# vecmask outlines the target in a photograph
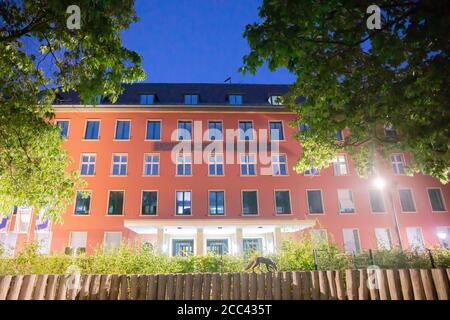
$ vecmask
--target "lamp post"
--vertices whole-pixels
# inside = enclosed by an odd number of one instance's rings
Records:
[[[394,188],[395,184],[393,183],[386,183],[385,179],[384,179],[380,176],[379,176],[375,179],[374,183],[377,188],[382,192],[385,190],[387,190],[388,197],[392,212],[393,223],[397,238],[397,242],[400,249],[403,249],[402,243],[399,226],[397,214],[394,203],[393,198],[392,191]]]

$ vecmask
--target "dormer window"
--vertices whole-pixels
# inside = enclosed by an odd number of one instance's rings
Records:
[[[140,97],[140,104],[145,105],[150,105],[154,104],[155,100],[155,95],[153,94],[141,94]]]
[[[230,95],[228,96],[229,104],[232,105],[241,105],[243,102],[243,96],[241,95]]]
[[[268,100],[268,102],[272,105],[282,105],[282,96],[278,95],[271,95]]]
[[[393,139],[397,137],[397,133],[395,129],[392,125],[393,124],[386,124],[384,127],[384,133],[386,138],[390,138]]]
[[[195,94],[185,94],[184,97],[184,104],[191,105],[193,105],[198,104],[199,100],[199,95]]]

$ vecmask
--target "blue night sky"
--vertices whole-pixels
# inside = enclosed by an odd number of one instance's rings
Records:
[[[259,0],[136,0],[136,10],[139,17],[139,22],[134,24],[127,30],[123,32],[123,42],[126,47],[136,51],[143,56],[143,65],[147,75],[145,82],[204,82],[221,83],[228,77],[232,76],[232,83],[291,83],[295,80],[294,76],[285,70],[270,71],[265,67],[260,68],[255,76],[251,75],[244,76],[237,71],[242,65],[242,57],[249,52],[248,44],[242,35],[246,25],[259,20],[258,13]]]

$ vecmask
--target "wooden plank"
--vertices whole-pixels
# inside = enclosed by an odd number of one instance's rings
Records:
[[[64,274],[66,275],[61,275],[60,278],[57,292],[56,299],[57,300],[65,300],[67,299],[67,295],[68,283],[72,276],[73,275]]]
[[[346,298],[346,290],[344,282],[344,274],[339,270],[338,269],[335,273],[336,292],[338,301],[339,300],[345,300]]]
[[[89,291],[92,275],[82,275],[80,280],[81,282],[81,286],[80,290],[78,294],[78,299],[81,300],[85,300],[89,299],[89,297],[90,291]]]
[[[203,278],[202,274],[198,273],[196,273],[194,274],[193,289],[193,299],[196,300],[200,300],[202,297],[202,290]]]
[[[367,269],[359,269],[358,272],[359,276],[358,287],[358,300],[370,300],[369,290],[368,283]]]
[[[130,278],[130,300],[136,300],[138,299],[139,287],[139,276],[137,275],[131,275]]]
[[[232,299],[235,300],[239,300],[240,298],[240,274],[238,273],[233,273],[232,276],[232,288],[233,286],[232,295]]]
[[[193,275],[191,274],[186,274],[185,277],[184,299],[186,300],[190,300],[192,299],[193,289]]]
[[[115,274],[111,276],[111,282],[110,291],[109,300],[118,300],[119,294],[120,280],[119,275]]]
[[[390,296],[388,283],[387,279],[386,270],[382,269],[376,269],[377,279],[378,279],[379,293],[380,300],[390,300]]]
[[[401,288],[400,277],[398,271],[399,270],[391,269],[387,269],[386,272],[387,279],[391,300],[402,300],[402,293]]]
[[[330,293],[327,277],[326,271],[320,271],[318,272],[319,278],[319,299],[322,300],[329,300],[330,298]]]
[[[13,277],[12,275],[3,275],[5,276],[0,276],[0,300],[6,300],[12,281]]]
[[[211,283],[211,299],[214,300],[220,300],[221,294],[221,283],[220,274],[218,273],[214,273],[212,274]]]
[[[424,290],[420,273],[420,270],[416,269],[409,269],[411,280],[414,296],[414,300],[424,300],[425,298],[425,294]]]
[[[222,300],[230,300],[231,298],[231,274],[229,273],[226,273],[222,274],[222,285],[223,289],[222,296]]]
[[[326,273],[329,290],[329,299],[332,300],[337,300],[337,291],[335,277],[336,277],[335,272],[334,270],[327,270]]]
[[[296,271],[292,273],[292,299],[295,300],[300,300],[302,295],[301,280],[301,273],[298,271]]]
[[[426,300],[437,300],[437,296],[432,277],[430,269],[421,269],[420,272],[424,289]]]
[[[9,292],[7,296],[7,300],[18,300],[20,292],[21,287],[23,282],[23,275],[14,275],[11,283]]]
[[[82,277],[80,274],[71,274],[70,277],[66,283],[67,287],[66,299],[71,300],[76,300],[79,293],[81,289]]]
[[[437,296],[439,300],[450,300],[450,296],[449,279],[447,278],[445,270],[441,268],[437,268],[439,269],[431,269],[433,281],[437,292]]]
[[[271,272],[267,272],[265,275],[265,280],[266,288],[265,299],[268,300],[272,300],[273,298],[273,273]]]
[[[166,299],[169,300],[174,300],[175,298],[175,286],[174,279],[175,279],[173,274],[169,274],[167,275],[166,286],[167,295]]]
[[[148,300],[155,300],[157,299],[158,291],[158,276],[153,274],[149,275],[148,274],[147,287],[147,292],[146,296]]]
[[[368,276],[367,284],[369,287],[369,292],[370,300],[378,300],[380,299],[379,290],[379,281],[377,271],[377,269],[367,269],[367,278]]]
[[[108,300],[109,298],[111,286],[111,275],[107,275],[105,274],[106,275],[101,275],[100,282],[99,295],[99,299],[102,300]]]
[[[203,276],[203,282],[202,295],[202,299],[205,300],[210,300],[211,288],[211,274],[209,273],[204,273]]]
[[[301,280],[302,296],[303,300],[310,300],[311,298],[311,276],[310,272],[301,272]]]
[[[358,289],[357,274],[357,270],[350,269],[346,269],[346,280],[347,296],[348,300],[357,300],[358,298]]]
[[[319,272],[317,271],[312,271],[310,272],[311,276],[311,296],[312,300],[319,300],[320,298],[320,291],[319,276]]]
[[[42,274],[37,276],[35,289],[33,299],[36,300],[44,300],[45,296],[45,291],[47,283],[48,275],[44,274]],[[1,301],[1,296],[0,299]],[[1,292],[1,288],[0,290]]]
[[[120,289],[119,300],[128,300],[129,298],[129,276],[127,275],[121,275],[120,278]]]
[[[265,284],[265,273],[258,273],[257,276],[257,300],[264,300],[265,298],[265,293],[266,289]]]
[[[257,298],[257,274],[253,272],[249,274],[249,299],[252,300],[256,300]]]
[[[158,277],[158,282],[157,299],[160,300],[165,300],[166,294],[166,283],[167,275],[163,274],[159,274]]]
[[[31,300],[33,292],[36,279],[36,274],[31,274],[33,275],[26,275],[24,276],[22,285],[21,290],[19,296],[19,300]]]
[[[277,272],[273,273],[272,283],[273,289],[273,299],[276,300],[281,300],[282,296],[281,291],[281,283],[282,273],[280,272]]]
[[[282,300],[291,300],[292,298],[291,288],[292,280],[292,273],[290,272],[284,272],[283,271],[281,280],[282,285],[281,286],[282,296]]]
[[[48,278],[48,282],[46,290],[45,299],[46,300],[55,300],[57,285],[58,285],[59,275],[49,275]]]
[[[89,291],[90,293],[90,300],[99,300],[99,295],[100,285],[101,275],[97,274],[96,275],[92,275]]]
[[[138,300],[146,300],[147,294],[148,276],[146,275],[140,275],[138,279],[138,288],[139,286],[138,293]]]
[[[243,300],[248,300],[249,287],[248,286],[248,279],[249,275],[247,272],[244,272],[240,273],[240,299]]]
[[[175,299],[178,300],[183,300],[184,298],[184,294],[183,296],[184,290],[184,275],[182,274],[176,274],[175,277]]]
[[[398,270],[399,274],[401,287],[402,292],[402,296],[404,300],[414,300],[414,296],[413,291],[410,274],[408,269],[400,269]]]

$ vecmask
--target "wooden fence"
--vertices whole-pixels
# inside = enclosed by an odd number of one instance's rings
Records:
[[[82,275],[78,277],[65,275],[8,275],[0,276],[0,300],[130,300],[177,299],[230,300],[280,300],[401,300],[449,300],[450,269],[402,269],[396,270],[384,269],[358,270],[257,273],[223,273],[167,274],[137,275]]]

